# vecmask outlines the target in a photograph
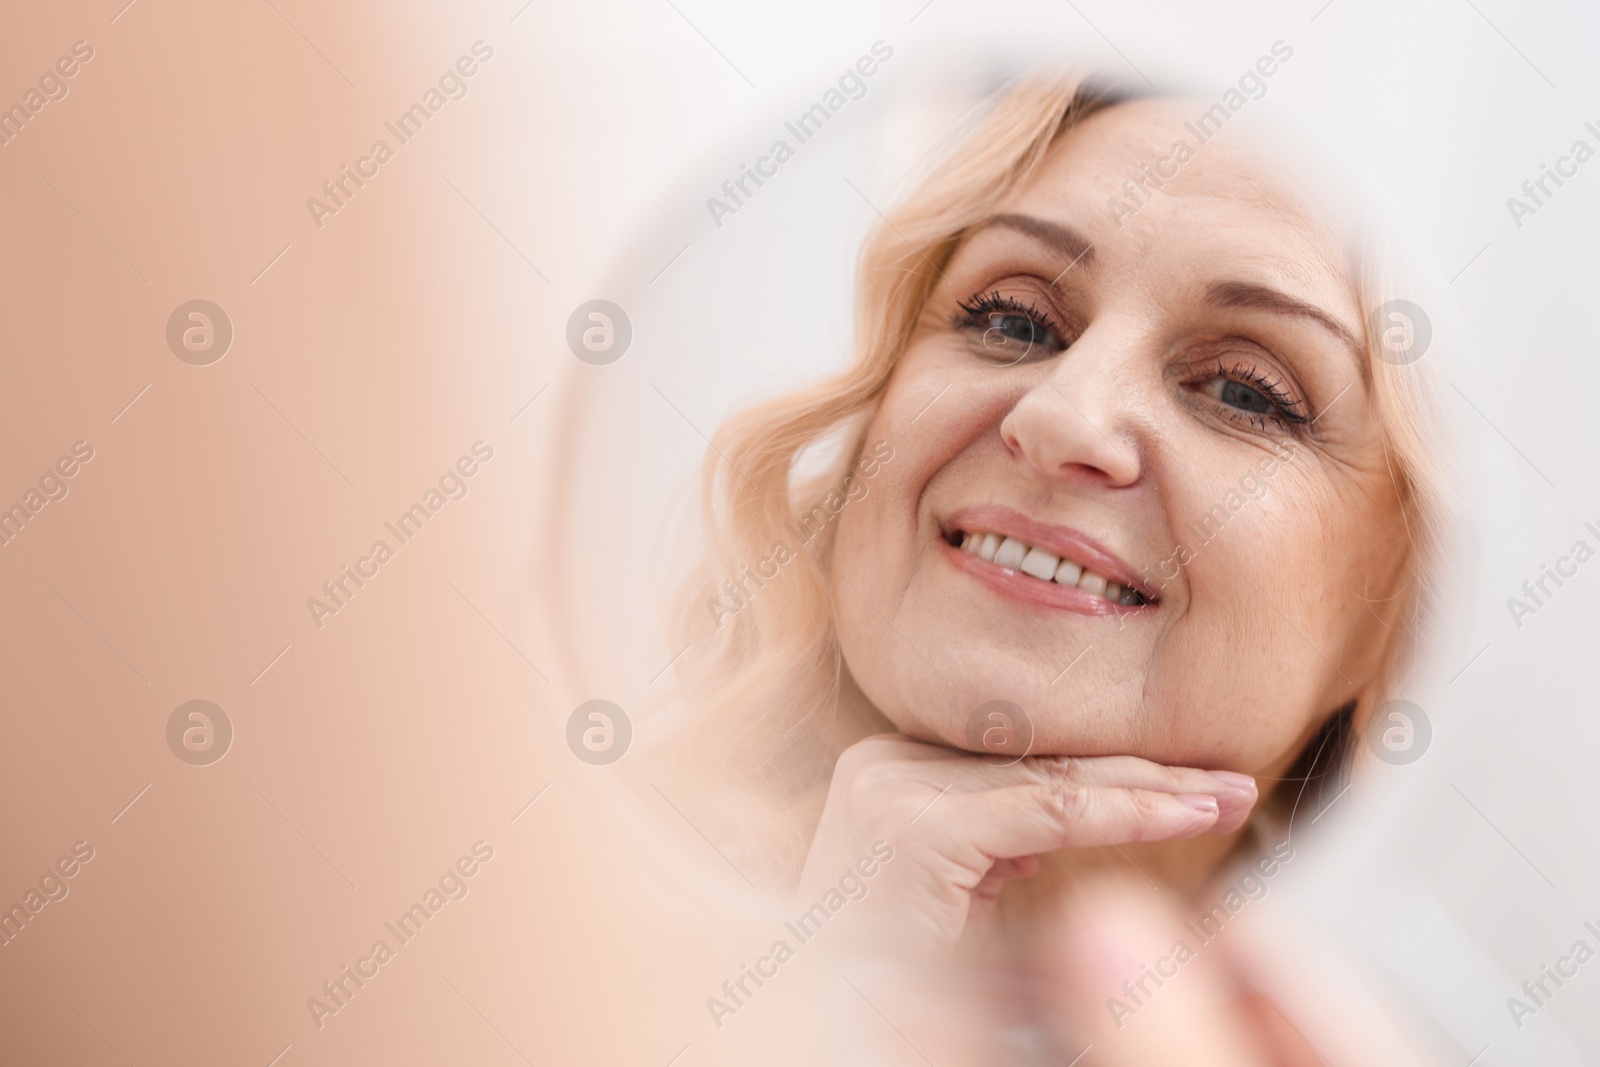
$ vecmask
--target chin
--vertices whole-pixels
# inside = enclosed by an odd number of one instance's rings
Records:
[[[901,732],[916,739],[974,752],[986,751],[981,735],[996,711],[1018,722],[1011,723],[1018,737],[1027,737],[1027,754],[1088,756],[1129,753],[1136,740],[1132,726],[1140,719],[1138,708],[1108,694],[1095,678],[1062,676],[1058,667],[1051,677],[1038,673],[1037,666],[1018,657],[986,655],[983,663],[962,662],[962,657],[948,652],[938,661],[949,682],[932,673],[922,659],[902,664],[902,683],[881,692],[868,681],[860,682],[864,693]],[[1141,687],[1134,681],[1113,688],[1136,695]]]

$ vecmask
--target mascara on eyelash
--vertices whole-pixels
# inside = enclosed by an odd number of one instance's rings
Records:
[[[1000,313],[1011,313],[1026,316],[1059,336],[1061,332],[1049,315],[1031,303],[1025,303],[1012,297],[1002,295],[997,289],[987,293],[977,294],[964,300],[957,301],[957,306],[965,315],[954,315],[954,326],[983,326],[982,316]]]
[[[1298,410],[1303,404],[1303,400],[1292,395],[1285,389],[1281,381],[1266,373],[1239,363],[1228,364],[1218,355],[1210,364],[1207,373],[1238,382],[1263,394],[1278,409],[1275,416],[1295,425],[1304,425],[1310,423],[1310,418]]]
[[[1289,394],[1280,381],[1265,373],[1236,363],[1227,366],[1220,356],[1214,359],[1213,370],[1215,374],[1260,392],[1276,409],[1272,414],[1237,411],[1232,414],[1264,430],[1267,418],[1275,418],[1293,425],[1309,424],[1309,417],[1297,411],[1303,402]],[[953,317],[952,325],[956,328],[979,328],[985,325],[984,317],[1007,313],[1024,316],[1032,323],[1042,326],[1059,340],[1060,332],[1047,315],[1035,306],[1001,294],[997,289],[956,301],[960,312]]]

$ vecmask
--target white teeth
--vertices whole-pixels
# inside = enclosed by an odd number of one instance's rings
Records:
[[[1074,561],[1063,559],[1044,549],[1032,546],[1014,537],[1006,537],[993,533],[963,532],[959,549],[1001,567],[1022,572],[1035,578],[1078,589],[1123,606],[1139,606],[1145,602],[1136,590],[1083,567]]]
[[[992,562],[997,566],[1010,569],[1018,569],[1028,551],[1029,546],[1013,537],[1006,537],[993,556]]]
[[[1020,564],[1020,568],[1023,572],[1046,581],[1052,580],[1058,565],[1058,557],[1039,548],[1035,547],[1028,550]]]

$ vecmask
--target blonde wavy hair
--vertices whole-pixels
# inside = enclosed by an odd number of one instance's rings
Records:
[[[673,621],[678,645],[689,645],[677,671],[673,700],[694,726],[676,739],[693,754],[693,767],[739,787],[737,847],[749,860],[798,874],[837,757],[849,744],[887,724],[843,721],[838,699],[843,667],[828,583],[835,522],[800,548],[787,527],[846,486],[867,445],[863,436],[944,265],[968,232],[1030,181],[1053,144],[1075,125],[1133,95],[1078,76],[1021,79],[985,105],[972,128],[867,238],[858,256],[853,359],[844,370],[808,386],[752,404],[720,427],[700,476],[704,554],[683,591]],[[1386,634],[1378,675],[1357,700],[1331,713],[1279,791],[1282,804],[1340,776],[1375,707],[1391,693],[1414,643],[1439,525],[1439,448],[1430,389],[1414,367],[1385,362],[1370,335],[1366,340],[1378,423],[1407,530],[1395,588],[1364,592]],[[1363,248],[1354,275],[1364,316],[1394,293],[1395,273],[1385,253]],[[730,611],[716,609],[731,580],[771,557],[780,543],[796,553]]]

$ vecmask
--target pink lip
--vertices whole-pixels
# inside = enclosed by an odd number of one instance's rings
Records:
[[[944,519],[941,543],[951,563],[1002,592],[1034,602],[1088,614],[1128,613],[1147,610],[1159,604],[1159,597],[1142,582],[1127,563],[1088,535],[1068,527],[1039,522],[1011,509],[993,504],[960,509]],[[955,530],[970,531],[975,529],[1010,536],[1080,564],[1124,586],[1137,590],[1149,603],[1138,606],[1113,604],[1105,598],[994,565],[949,543],[948,538]]]

